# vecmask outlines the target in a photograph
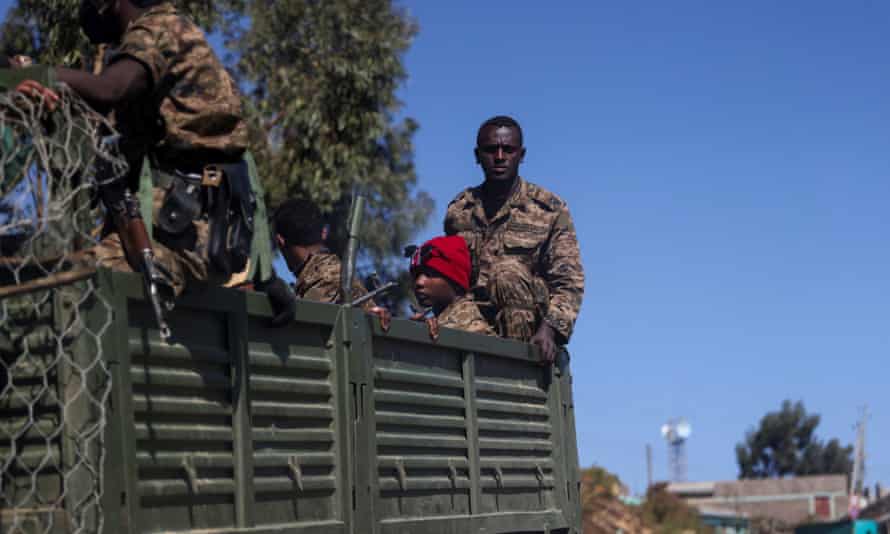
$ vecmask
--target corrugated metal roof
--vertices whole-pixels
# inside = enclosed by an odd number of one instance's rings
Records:
[[[667,491],[681,496],[694,495],[699,496],[710,495],[714,493],[717,483],[715,482],[683,482],[681,483],[670,483],[667,487]]]
[[[748,479],[732,481],[723,481],[671,483],[667,486],[667,490],[680,496],[715,497],[762,496],[791,494],[838,493],[847,491],[847,479],[845,475],[824,475],[822,476],[810,476],[776,479]]]
[[[847,488],[847,479],[845,475],[826,475],[775,479],[749,479],[716,483],[714,496],[719,497],[750,496],[761,496],[791,494],[830,493],[845,492]]]

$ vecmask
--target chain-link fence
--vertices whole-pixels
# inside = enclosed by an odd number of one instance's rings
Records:
[[[69,91],[60,87],[60,100],[52,111],[47,101],[13,92],[0,93],[0,533],[99,532],[102,528],[103,462],[111,378],[99,341],[112,322],[112,307],[98,291],[89,254],[83,255],[98,239],[101,215],[93,203],[99,171],[105,181],[122,177],[126,171],[125,161],[116,153],[110,124]]]

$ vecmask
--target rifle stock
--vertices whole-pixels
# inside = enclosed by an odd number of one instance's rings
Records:
[[[147,297],[151,303],[162,341],[166,342],[171,336],[171,331],[165,319],[157,281],[162,279],[155,263],[153,251],[146,227],[133,198],[128,193],[125,198],[127,209],[115,212],[114,221],[129,264],[134,270],[142,274],[143,283]]]

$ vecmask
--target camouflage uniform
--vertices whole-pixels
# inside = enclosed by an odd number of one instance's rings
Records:
[[[480,297],[480,306],[501,336],[528,341],[536,331],[542,319],[556,330],[558,343],[568,343],[581,305],[584,287],[584,277],[575,230],[566,203],[553,193],[519,178],[516,190],[490,221],[487,217],[483,207],[481,186],[465,189],[449,205],[445,219],[445,232],[449,235],[460,235],[466,240],[473,259],[472,292]]]
[[[488,335],[495,335],[495,332],[479,311],[477,304],[469,296],[461,296],[454,301],[437,316],[439,326]]]
[[[175,236],[162,236],[155,232],[155,239],[152,244],[156,261],[165,272],[176,295],[181,294],[189,280],[199,280],[217,284],[224,284],[229,278],[215,275],[209,267],[206,252],[210,224],[202,220],[194,222],[190,230]],[[86,253],[86,258],[112,270],[128,272],[132,270],[127,260],[118,234],[113,232]],[[159,210],[163,201],[164,191],[158,187],[152,191],[154,197],[153,206],[155,213]]]
[[[243,117],[241,97],[236,85],[209,45],[204,34],[192,21],[180,14],[171,3],[165,2],[147,10],[143,15],[131,23],[123,36],[121,45],[112,56],[111,63],[124,58],[137,61],[145,67],[150,79],[151,94],[143,100],[124,104],[115,110],[116,127],[122,135],[126,152],[140,157],[148,154],[159,169],[182,169],[182,165],[215,163],[240,160],[247,146],[247,127]]]
[[[209,45],[204,34],[192,21],[181,15],[171,3],[164,2],[149,9],[127,27],[120,46],[110,59],[111,63],[123,59],[135,60],[144,66],[149,78],[149,94],[137,101],[123,103],[114,110],[114,123],[121,135],[121,148],[131,167],[130,187],[135,190],[144,158],[150,162],[155,185],[149,193],[153,201],[151,220],[155,222],[166,192],[157,181],[158,177],[178,171],[200,174],[206,164],[235,162],[240,160],[247,146],[247,128],[243,119],[240,92]],[[179,295],[189,280],[201,280],[222,284],[225,278],[215,279],[206,253],[210,227],[204,218],[194,221],[191,227],[179,235],[164,234],[156,225],[152,227],[154,253],[161,268],[169,272],[174,291]],[[114,234],[105,239],[92,251],[100,265],[121,270],[129,270],[118,237]],[[146,196],[142,195],[144,212]]]
[[[298,298],[327,303],[340,303],[341,273],[341,260],[334,254],[326,251],[322,251],[311,255],[297,273],[293,273],[298,277],[295,287],[295,292]],[[353,279],[353,285],[351,298],[354,300],[368,294],[367,290],[357,279]],[[376,306],[372,299],[362,305],[363,310],[367,311]]]

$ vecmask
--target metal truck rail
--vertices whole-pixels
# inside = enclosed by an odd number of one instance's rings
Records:
[[[296,322],[284,329],[267,326],[272,313],[264,295],[208,287],[186,295],[169,316],[173,337],[170,344],[162,343],[138,276],[101,270],[81,280],[32,290],[45,295],[30,321],[55,325],[63,341],[45,350],[62,352],[51,378],[41,377],[33,332],[12,331],[31,323],[0,318],[0,343],[5,385],[0,396],[0,493],[5,498],[0,523],[1,532],[71,532],[140,533],[155,532],[343,534],[581,533],[578,468],[570,374],[566,354],[555,367],[541,367],[531,345],[444,329],[437,342],[430,341],[425,325],[396,319],[388,333],[359,309],[300,301]],[[85,426],[101,433],[99,440],[84,448]],[[13,309],[19,295],[0,300],[1,310]],[[77,289],[89,285],[92,298],[77,300]],[[91,458],[102,469],[77,469]],[[73,525],[72,512],[90,507]],[[74,366],[100,354],[96,364]]]

